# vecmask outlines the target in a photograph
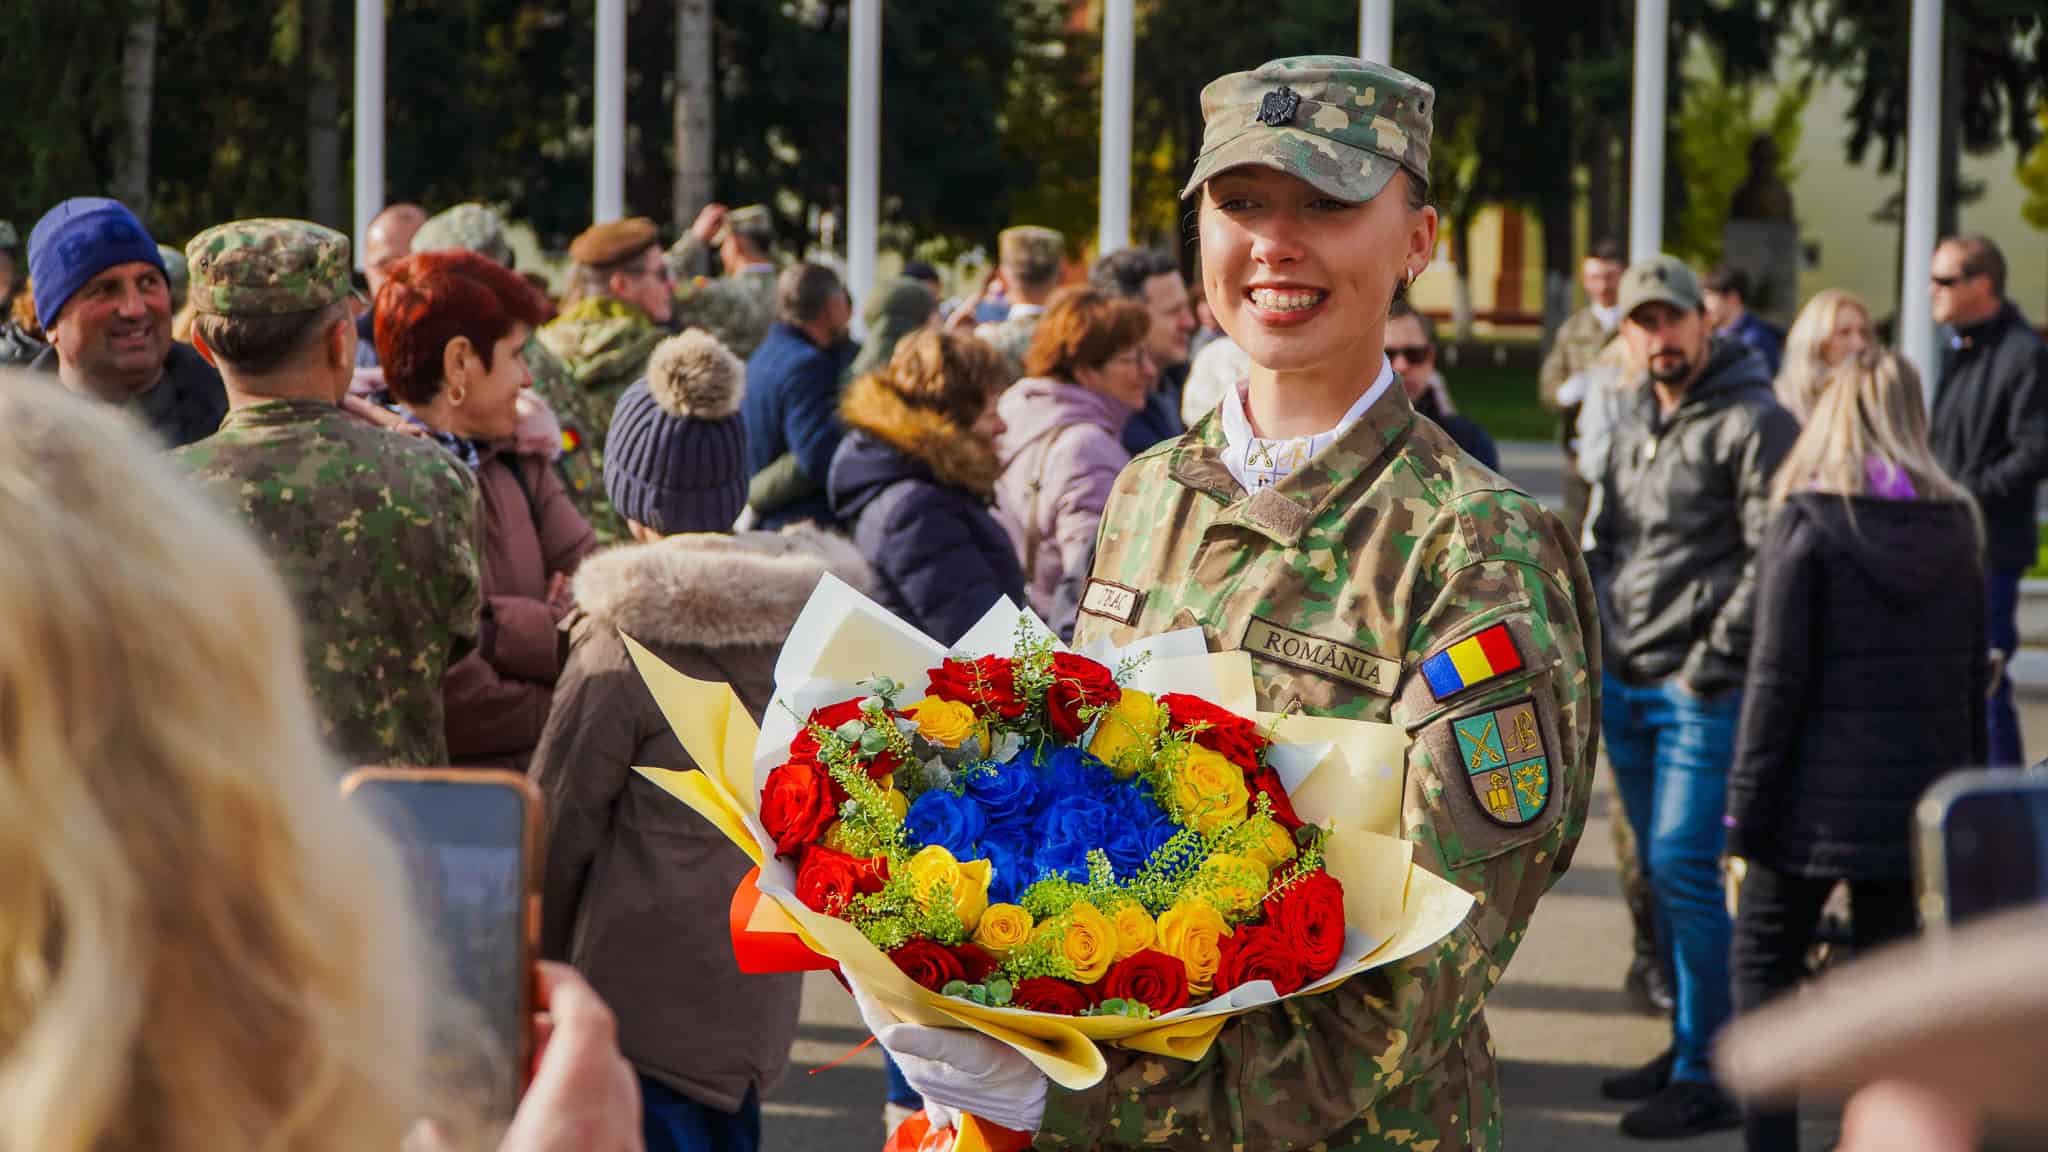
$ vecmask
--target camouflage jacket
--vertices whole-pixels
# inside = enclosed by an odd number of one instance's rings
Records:
[[[314,401],[272,400],[231,411],[215,435],[178,450],[174,455],[254,529],[301,608],[302,638],[313,701],[327,739],[349,763],[431,766],[448,763],[442,692],[444,671],[476,643],[481,588],[478,492],[475,480],[440,447],[355,420],[335,406]]]
[[[750,269],[731,276],[719,276],[712,270],[709,249],[692,234],[687,234],[665,255],[675,279],[675,327],[679,330],[695,326],[711,333],[744,363],[758,347],[776,318],[777,271],[770,267]]]
[[[1545,407],[1552,411],[1560,411],[1558,393],[1565,381],[1592,368],[1603,350],[1616,334],[1616,329],[1605,328],[1590,306],[1573,313],[1554,333],[1552,345],[1539,370],[1540,397]]]
[[[1022,377],[1024,359],[1030,347],[1044,310],[1040,309],[1021,314],[1014,314],[999,322],[979,325],[974,332],[977,337],[1003,353],[1010,363],[1013,377]]]
[[[602,496],[604,445],[618,397],[644,374],[653,349],[667,333],[636,305],[606,297],[591,297],[572,305],[536,333],[536,339],[566,370],[567,380],[544,384],[536,368],[535,384],[562,424],[566,438],[572,429],[580,440],[575,453],[583,455],[583,488]],[[601,535],[621,530],[600,523],[585,513]],[[580,487],[566,471],[563,477],[573,493]]]
[[[603,478],[602,455],[597,443],[610,422],[610,412],[604,413],[602,427],[591,427],[580,390],[567,365],[538,339],[528,341],[522,354],[533,379],[533,389],[555,414],[561,428],[561,455],[554,461],[571,501],[597,534],[600,545],[623,542],[627,535],[624,521],[609,504]]]
[[[1599,655],[1594,597],[1577,549],[1554,515],[1472,460],[1392,388],[1339,440],[1274,487],[1248,497],[1223,465],[1221,420],[1213,413],[1188,434],[1140,456],[1120,476],[1108,507],[1075,641],[1107,637],[1119,643],[1180,627],[1201,626],[1213,649],[1250,649],[1261,708],[1402,724],[1410,732],[1401,831],[1415,846],[1415,861],[1480,897],[1466,921],[1438,946],[1335,988],[1233,1019],[1204,1058],[1192,1063],[1112,1050],[1106,1080],[1083,1093],[1051,1092],[1037,1145],[1043,1148],[1313,1149],[1499,1149],[1502,1139],[1497,1073],[1481,1006],[1519,945],[1537,901],[1565,869],[1585,823],[1597,738]]]

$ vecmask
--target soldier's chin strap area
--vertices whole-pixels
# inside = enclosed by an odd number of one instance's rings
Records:
[[[1248,494],[1273,487],[1339,439],[1372,407],[1396,380],[1391,364],[1383,355],[1379,375],[1332,429],[1308,436],[1285,439],[1262,438],[1256,434],[1246,413],[1245,381],[1225,390],[1219,414],[1226,443],[1220,456],[1225,467]]]

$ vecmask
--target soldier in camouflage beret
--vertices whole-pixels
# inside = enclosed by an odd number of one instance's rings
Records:
[[[1022,364],[1052,294],[1059,285],[1065,262],[1065,237],[1055,229],[1027,225],[1007,228],[998,235],[998,265],[1009,308],[1003,320],[977,325],[975,335],[1004,354],[1011,364],[1013,377],[1022,375]]]
[[[1482,1005],[1521,942],[1537,902],[1566,868],[1585,823],[1598,731],[1599,651],[1593,590],[1573,538],[1550,512],[1463,452],[1436,424],[1418,418],[1383,353],[1387,310],[1434,252],[1437,215],[1425,202],[1433,90],[1407,74],[1347,57],[1288,58],[1213,82],[1202,95],[1208,130],[1187,195],[1197,200],[1206,292],[1224,329],[1250,358],[1250,375],[1188,433],[1139,456],[1121,473],[1106,510],[1074,641],[1127,643],[1168,630],[1199,626],[1213,649],[1249,651],[1260,708],[1402,725],[1410,734],[1400,829],[1419,863],[1478,896],[1466,922],[1436,947],[1335,988],[1231,1019],[1207,1054],[1194,1063],[1111,1049],[1106,1079],[1080,1092],[1032,1080],[1021,1056],[986,1039],[989,1073],[968,1084],[910,1078],[930,1102],[985,1115],[1037,1114],[1038,1148],[1499,1150],[1503,1142],[1499,1079]],[[1031,1085],[992,1101],[993,1084]]]
[[[436,445],[362,423],[339,408],[353,375],[356,331],[350,315],[351,257],[348,237],[308,221],[263,219],[232,222],[203,232],[187,248],[195,344],[226,378],[231,410],[216,434],[178,450],[175,457],[255,531],[300,605],[306,664],[319,723],[339,754],[352,763],[433,766],[448,762],[441,688],[444,670],[477,642],[480,610],[479,509],[475,480]]]
[[[764,205],[750,205],[728,211],[716,204],[708,207],[695,224],[665,255],[676,283],[676,324],[680,328],[699,327],[711,333],[744,361],[758,348],[776,317],[775,231],[772,212]]]
[[[521,353],[532,376],[532,393],[546,407],[560,428],[560,452],[553,460],[572,501],[597,534],[600,543],[608,545],[626,540],[626,524],[612,509],[605,496],[600,445],[610,421],[609,395],[581,389],[570,367],[543,340],[528,340]],[[413,252],[460,250],[474,252],[510,269],[514,257],[499,214],[484,205],[464,202],[430,218],[413,237]]]

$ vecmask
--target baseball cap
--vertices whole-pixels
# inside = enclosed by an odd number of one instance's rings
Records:
[[[1396,69],[1351,57],[1318,55],[1276,59],[1252,71],[1229,74],[1208,84],[1200,95],[1204,121],[1202,150],[1181,197],[1193,196],[1205,182],[1223,171],[1247,165],[1270,167],[1294,175],[1332,196],[1351,202],[1369,201],[1405,166],[1418,180],[1428,181],[1433,87]]]
[[[186,252],[190,278],[189,299],[195,313],[248,317],[277,316],[317,310],[354,295],[350,241],[344,234],[305,220],[262,218],[233,221],[207,229],[189,243]]]
[[[1621,316],[1628,317],[1641,305],[1657,302],[1668,304],[1682,312],[1698,311],[1703,303],[1698,278],[1684,262],[1673,256],[1659,255],[1632,265],[1624,273],[1618,290],[1618,305]]]

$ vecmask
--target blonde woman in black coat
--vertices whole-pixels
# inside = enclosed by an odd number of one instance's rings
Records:
[[[1736,1009],[1745,1013],[1797,985],[1821,910],[1836,882],[1849,883],[1854,940],[1859,950],[1912,934],[1915,924],[1909,845],[1910,810],[1927,786],[1946,771],[1980,762],[1985,754],[1986,652],[1981,568],[1982,532],[1973,503],[1930,456],[1920,382],[1909,364],[1885,354],[1846,360],[1828,376],[1806,426],[1775,480],[1772,521],[1760,552],[1756,617],[1735,766],[1728,789],[1727,849],[1740,879],[1731,955]],[[1787,1109],[1746,1113],[1746,1145],[1752,1150],[1797,1148],[1797,1116]]]

